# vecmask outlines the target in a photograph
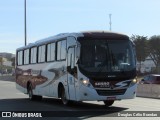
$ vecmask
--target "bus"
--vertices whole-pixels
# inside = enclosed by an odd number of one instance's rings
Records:
[[[60,34],[44,39],[35,42],[23,47],[16,49],[16,88],[22,92],[28,95],[30,100],[41,100],[43,96],[53,97],[54,98],[61,99],[62,103],[65,105],[72,101],[103,101],[105,106],[111,106],[116,100],[129,99],[133,99],[136,94],[137,81],[136,76],[136,59],[135,48],[134,44],[127,35],[114,32],[100,31],[83,31],[85,32],[69,33],[64,33]]]

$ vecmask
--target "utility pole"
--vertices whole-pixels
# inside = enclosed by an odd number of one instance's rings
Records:
[[[110,32],[112,29],[112,23],[111,18],[112,14],[109,14],[110,23],[109,21],[110,28]]]
[[[27,32],[26,19],[26,0],[24,0],[24,35],[25,43],[25,47],[27,44]]]

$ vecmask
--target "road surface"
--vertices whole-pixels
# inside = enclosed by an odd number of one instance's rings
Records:
[[[36,118],[39,120],[43,119],[47,120],[52,119],[50,116],[55,117],[55,119],[82,120],[80,119],[91,120],[107,120],[105,119],[112,120],[160,120],[160,99],[154,99],[137,97],[134,99],[127,100],[117,101],[111,107],[107,108],[105,108],[103,102],[98,102],[96,101],[92,102],[74,103],[69,106],[66,106],[62,105],[61,100],[52,98],[44,97],[42,101],[32,101],[28,100],[28,95],[26,95],[18,91],[15,87],[15,83],[11,81],[6,81],[0,80],[0,110],[1,114],[6,111],[9,112],[20,112],[24,113],[29,111],[32,112],[38,112],[43,115],[42,118]],[[19,118],[11,118],[14,119],[23,119],[18,117]],[[6,118],[2,118],[1,116],[0,120],[3,119],[8,119]],[[148,115],[150,117],[147,117],[144,115]],[[25,119],[29,119],[27,118],[22,118]],[[48,113],[48,117],[46,117],[47,115]],[[145,116],[144,118],[143,115]],[[155,116],[157,115],[158,117]]]

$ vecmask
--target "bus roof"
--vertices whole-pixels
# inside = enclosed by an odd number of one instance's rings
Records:
[[[119,33],[108,31],[85,31],[81,33],[86,37],[90,37],[93,38],[91,37],[96,38],[113,38],[114,35],[114,38],[130,38],[126,35],[121,33]]]
[[[20,50],[26,49],[28,48],[37,46],[42,45],[45,43],[45,44],[55,41],[57,41],[64,38],[69,37],[71,36],[76,38],[79,37],[83,37],[98,38],[107,38],[105,37],[109,38],[114,36],[114,38],[129,38],[127,35],[119,33],[107,31],[81,31],[83,32],[71,33],[63,33],[59,34],[46,38],[39,40],[33,43],[30,43],[26,46],[21,47],[17,49],[17,51]]]

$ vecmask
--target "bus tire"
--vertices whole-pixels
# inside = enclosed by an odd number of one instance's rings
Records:
[[[107,101],[103,101],[105,105],[105,107],[107,107],[111,106],[114,102],[114,100],[105,100]]]
[[[61,98],[62,102],[64,105],[68,105],[69,104],[69,100],[67,100],[66,95],[66,93],[64,87],[62,87],[61,92]]]

